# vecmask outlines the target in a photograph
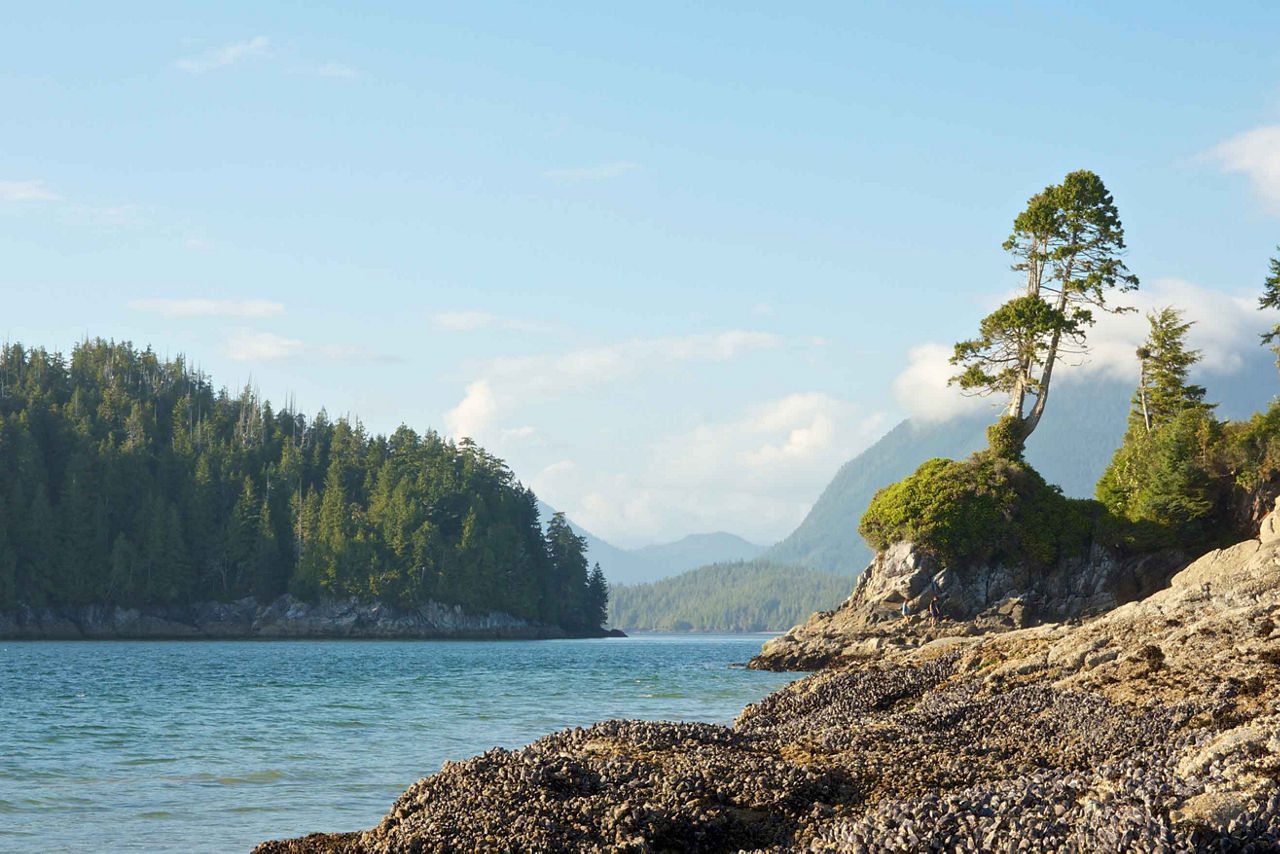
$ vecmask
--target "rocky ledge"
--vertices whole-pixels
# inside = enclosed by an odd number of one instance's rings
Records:
[[[749,666],[757,669],[810,671],[869,658],[880,658],[886,649],[914,646],[957,633],[971,636],[1009,630],[1047,622],[1078,622],[1107,612],[1122,604],[1144,598],[1165,586],[1187,562],[1174,551],[1125,558],[1097,545],[1084,557],[1067,559],[1047,569],[1005,564],[946,567],[908,542],[895,544],[878,555],[860,576],[854,591],[837,610],[813,614],[807,622],[768,642]],[[937,627],[927,616],[927,608],[935,598],[942,614]],[[909,616],[901,615],[904,602]]]
[[[206,602],[188,606],[157,607],[145,610],[97,605],[63,608],[21,608],[0,612],[0,639],[45,639],[316,638],[491,639],[495,638],[544,639],[570,636],[559,627],[525,620],[501,612],[469,613],[459,606],[430,601],[415,608],[399,608],[379,603],[365,603],[355,598],[307,603],[286,594],[266,604],[249,597],[232,603]]]
[[[1177,574],[1166,588],[1087,622],[936,636],[908,645],[886,645],[874,656],[850,656],[838,667],[805,677],[745,710],[733,726],[612,721],[550,735],[519,751],[496,750],[444,768],[410,787],[375,828],[364,832],[264,843],[259,854],[286,852],[606,851],[664,852],[705,851],[1271,851],[1280,844],[1280,542],[1269,538],[1210,553]]]

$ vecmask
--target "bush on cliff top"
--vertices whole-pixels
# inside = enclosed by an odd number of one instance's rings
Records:
[[[1269,511],[1280,486],[1280,403],[1275,403],[1264,413],[1255,414],[1249,421],[1219,421],[1207,410],[1187,409],[1149,433],[1139,427],[1131,430],[1097,485],[1097,496],[1114,516],[1128,523],[1126,539],[1138,549],[1174,546],[1194,554],[1254,536],[1262,515]]]
[[[1099,502],[1065,498],[1059,488],[1048,484],[1029,464],[988,450],[961,461],[938,458],[925,462],[912,476],[878,491],[860,522],[859,532],[878,551],[894,543],[907,541],[943,562],[1021,561],[1046,566],[1063,557],[1084,553],[1105,526],[1106,510]]]

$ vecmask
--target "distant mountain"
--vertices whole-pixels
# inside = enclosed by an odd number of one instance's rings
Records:
[[[766,548],[729,533],[692,534],[674,542],[647,546],[632,550],[622,549],[600,538],[570,519],[570,525],[576,533],[587,540],[587,556],[590,563],[599,562],[611,585],[632,585],[655,581],[682,573],[695,568],[718,562],[749,560],[759,556]],[[544,522],[556,512],[551,506],[539,501],[540,515]]]
[[[706,566],[649,584],[614,587],[611,592],[609,625],[628,632],[659,631],[725,632],[782,631],[805,620],[814,611],[833,609],[850,594],[849,576],[837,576],[756,560]]]
[[[745,561],[757,558],[766,547],[751,543],[740,537],[726,532],[717,532],[708,534],[693,534],[671,543],[646,546],[628,553],[635,558],[641,559],[660,573],[654,579],[677,574],[692,568],[718,562]]]
[[[873,554],[857,532],[859,520],[877,490],[912,473],[922,462],[935,457],[960,458],[986,446],[985,429],[999,414],[993,411],[935,423],[906,419],[864,452],[842,466],[797,529],[762,555],[768,560],[830,573],[858,574],[869,562]],[[1095,484],[1121,442],[1125,430],[1133,383],[1092,377],[1055,385],[1041,426],[1028,441],[1027,457],[1049,482],[1060,485],[1069,497],[1093,497]],[[1208,387],[1208,400],[1219,402],[1218,415],[1225,418],[1245,418],[1265,407],[1280,386],[1271,354],[1259,348],[1242,369],[1231,376],[1205,375],[1196,379]]]

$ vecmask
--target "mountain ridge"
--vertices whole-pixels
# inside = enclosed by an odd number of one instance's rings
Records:
[[[610,584],[629,585],[651,583],[718,562],[746,561],[758,557],[767,547],[752,543],[737,535],[724,531],[689,534],[674,541],[649,545],[633,549],[623,549],[594,534],[570,518],[565,519],[576,534],[587,541],[586,554],[590,564],[599,562]],[[557,511],[547,503],[539,500],[539,511],[544,523]]]

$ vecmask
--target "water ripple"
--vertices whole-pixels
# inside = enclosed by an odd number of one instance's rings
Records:
[[[787,676],[728,667],[759,651],[761,637],[684,637],[600,641],[492,642],[309,641],[305,642],[13,642],[0,645],[0,849],[24,848],[38,838],[41,850],[246,850],[259,841],[323,829],[343,830],[374,825],[404,788],[448,760],[464,759],[495,745],[517,749],[549,731],[611,717],[730,721],[742,707],[789,681]]]

